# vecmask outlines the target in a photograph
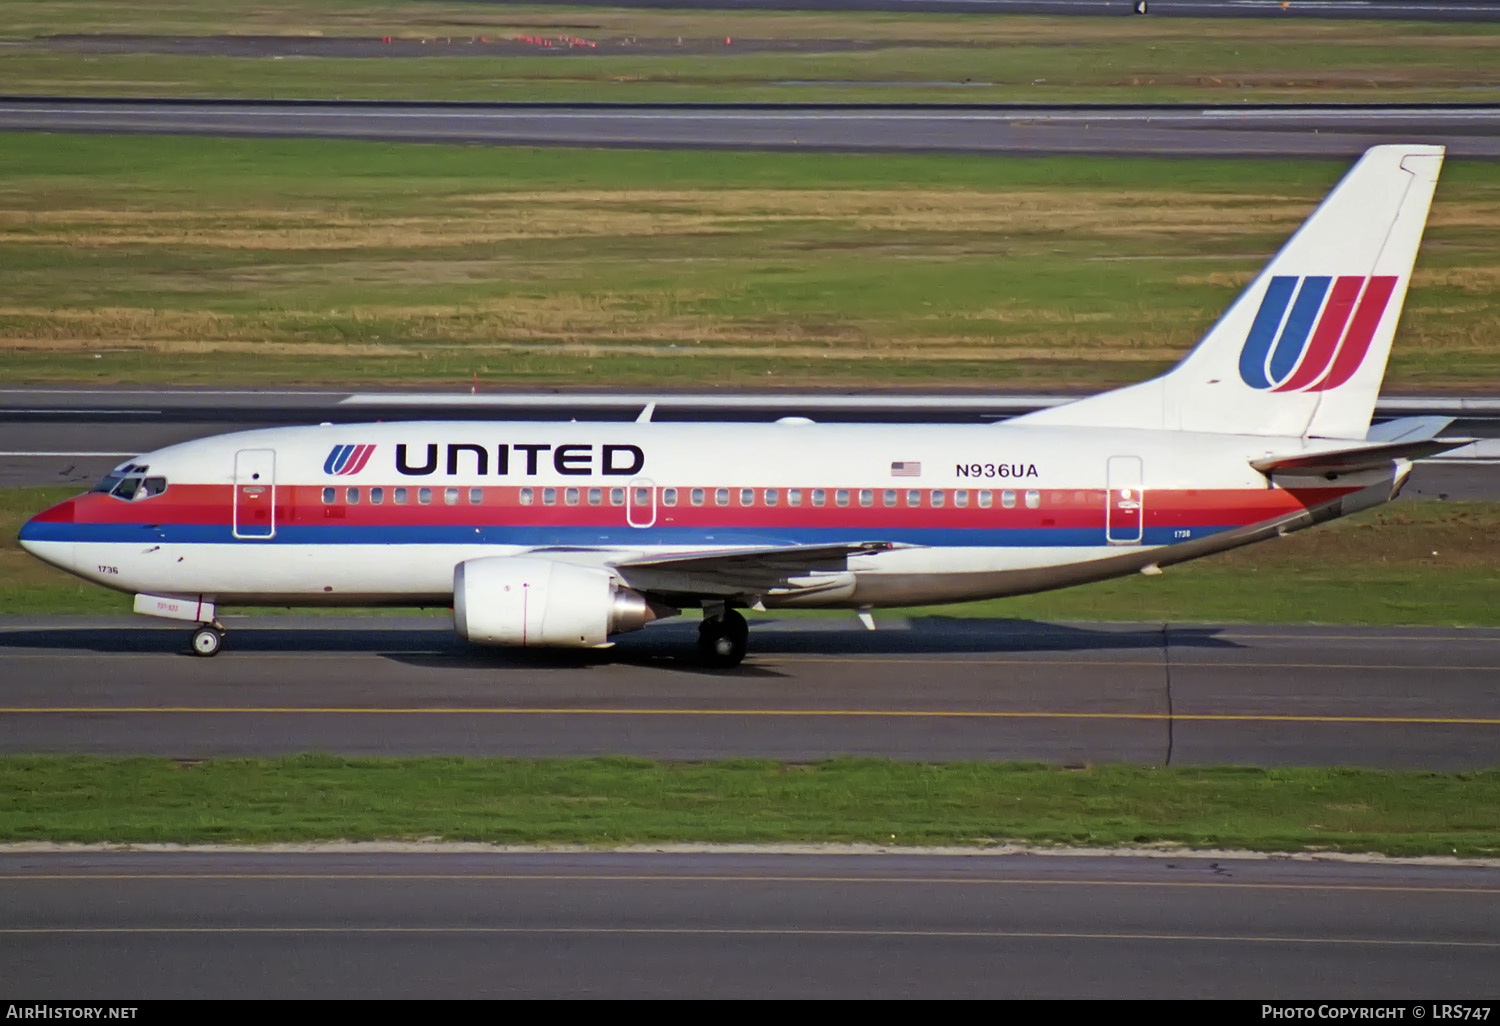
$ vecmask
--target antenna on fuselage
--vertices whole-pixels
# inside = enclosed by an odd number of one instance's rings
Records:
[[[636,423],[647,423],[651,422],[656,405],[655,401],[650,401],[644,408],[641,413],[636,419]]]

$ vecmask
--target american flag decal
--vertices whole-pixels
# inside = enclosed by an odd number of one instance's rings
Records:
[[[921,463],[917,461],[892,461],[891,466],[891,477],[918,477],[921,473]]]

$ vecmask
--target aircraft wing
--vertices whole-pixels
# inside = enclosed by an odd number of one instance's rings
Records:
[[[847,568],[846,560],[849,556],[874,554],[895,548],[894,542],[865,541],[822,545],[773,546],[713,551],[691,551],[679,554],[656,555],[623,561],[615,564],[619,569],[663,569],[681,572],[743,570],[755,570],[796,575],[817,570],[842,570]]]
[[[848,557],[875,554],[896,548],[894,543],[883,541],[861,541],[836,544],[772,546],[712,551],[697,550],[680,553],[656,554],[616,562],[612,566],[631,582],[652,590],[719,594],[762,593],[772,590],[811,591],[821,590],[820,581],[806,579],[818,576],[827,584],[840,583],[848,571]]]

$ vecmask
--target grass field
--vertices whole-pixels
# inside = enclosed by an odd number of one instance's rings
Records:
[[[996,390],[1109,385],[1151,376],[1184,352],[1345,170],[1343,163],[559,150],[310,141],[267,141],[0,134],[0,381],[175,382],[508,382],[741,385],[990,383]],[[1444,172],[1387,382],[1393,387],[1483,389],[1500,383],[1500,312],[1491,299],[1500,285],[1500,165],[1453,161]]]
[[[234,6],[170,0],[124,8],[95,0],[11,0],[0,7],[0,39],[16,43],[0,52],[0,75],[16,93],[47,94],[586,100],[949,101],[1346,101],[1494,100],[1500,93],[1500,68],[1491,58],[1500,29],[1486,24],[1210,19],[1064,18],[725,11],[687,11],[441,3],[272,0]],[[295,59],[129,54],[77,54],[47,43],[47,36],[82,34],[153,35],[276,35],[427,40],[436,54],[465,49],[471,39],[509,39],[519,35],[680,45],[684,52],[641,55],[607,49],[580,56],[369,58],[300,57]],[[795,51],[764,52],[765,41],[801,40]]]
[[[876,614],[1008,618],[1048,621],[1111,620],[1456,625],[1500,625],[1500,504],[1423,501],[1398,503],[1281,539],[1169,569],[1159,577],[1136,576],[1032,596]],[[131,597],[106,590],[45,566],[19,549],[15,533],[26,518],[71,493],[67,488],[0,488],[0,614],[127,613]],[[847,617],[849,613],[797,614],[782,611],[767,616],[826,615]]]
[[[518,844],[620,845],[659,842],[861,842],[894,846],[1023,843],[1082,846],[1155,845],[1283,851],[1344,851],[1410,855],[1494,856],[1500,853],[1500,771],[1446,774],[1353,770],[1157,769],[1113,766],[1074,771],[1031,765],[981,764],[928,765],[847,759],[802,766],[756,761],[681,765],[620,758],[571,760],[365,759],[308,756],[275,760],[217,760],[183,763],[165,759],[0,758],[0,841],[225,842],[399,839],[443,839]]]

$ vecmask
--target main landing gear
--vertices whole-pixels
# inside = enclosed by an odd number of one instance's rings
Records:
[[[201,657],[210,657],[216,655],[221,649],[225,635],[225,628],[216,621],[212,623],[201,625],[193,634],[191,640],[191,649],[194,654]]]
[[[748,645],[748,625],[743,615],[732,609],[725,609],[714,614],[707,610],[699,629],[698,645],[701,656],[708,665],[717,668],[731,668],[740,664],[745,657]]]

